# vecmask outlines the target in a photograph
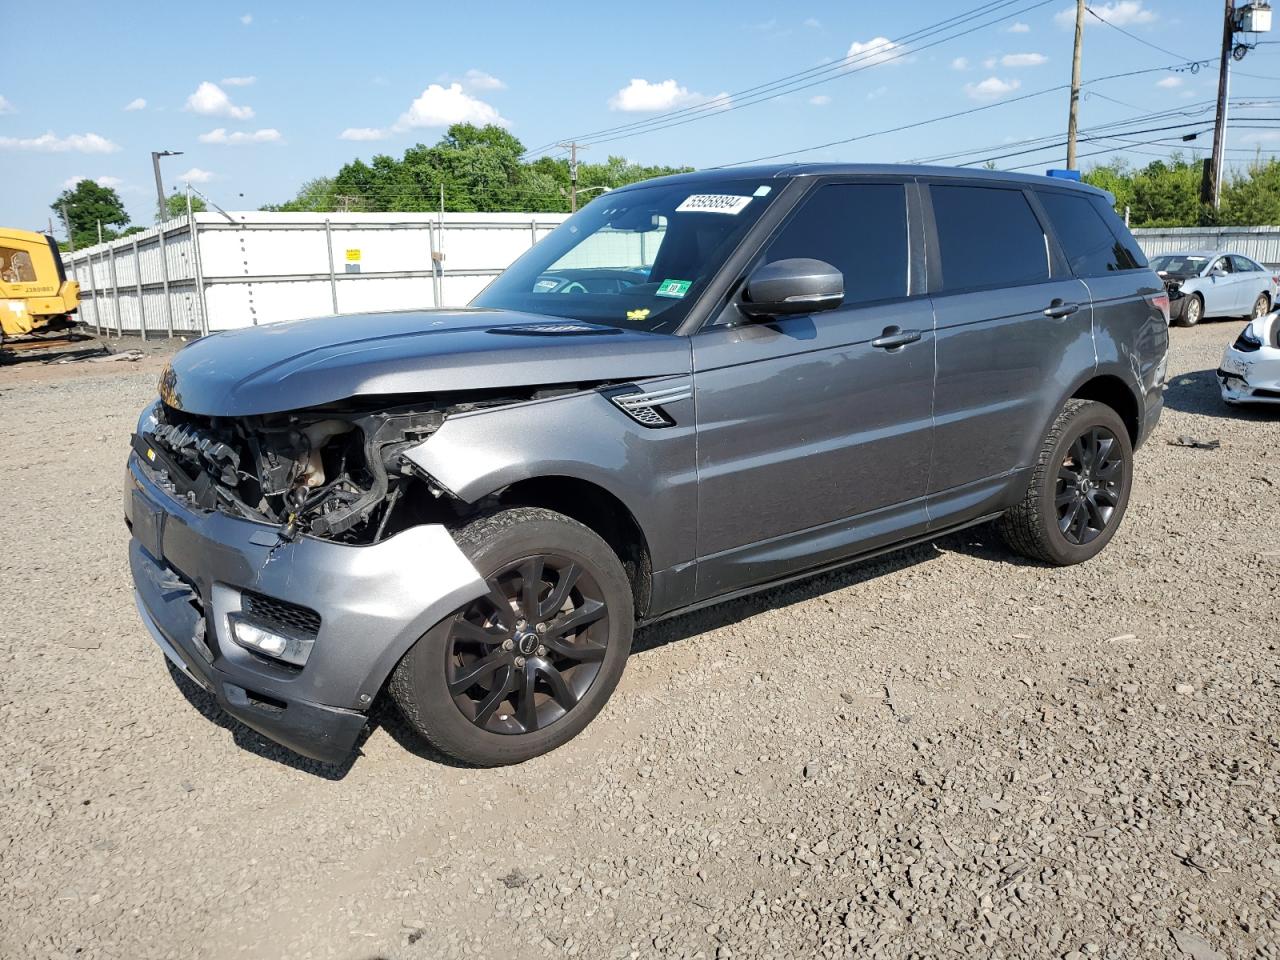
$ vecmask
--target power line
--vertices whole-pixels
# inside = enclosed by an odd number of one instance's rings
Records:
[[[839,61],[804,71],[773,81],[651,118],[597,131],[574,138],[600,144],[679,126],[713,115],[724,114],[828,82],[838,75],[847,75],[895,61],[1046,5],[1055,0],[1039,0],[1009,12],[1002,12],[994,19],[925,43],[918,42],[1011,5],[1026,0],[1003,0],[996,4],[989,3],[880,46],[848,56]],[[546,147],[529,152],[537,153]]]
[[[1099,21],[1126,36],[1157,51],[1181,60],[1187,59],[1179,54],[1157,45],[1111,22],[1086,5],[1086,11]]]
[[[829,148],[893,133],[901,132],[934,123],[968,116],[1068,89],[1070,84],[1061,84],[992,103],[893,127],[860,134],[819,144],[724,164],[711,168],[718,169],[768,161]],[[1085,86],[1096,83],[1138,75],[1175,69],[1169,65],[1119,73],[1096,78],[1085,82]],[[1199,61],[1206,64],[1211,61]]]

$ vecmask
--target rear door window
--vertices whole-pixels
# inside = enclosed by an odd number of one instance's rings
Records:
[[[1094,209],[1110,229],[1119,245],[1118,252],[1123,269],[1144,269],[1148,267],[1148,259],[1124,222],[1112,207],[1102,196],[1090,195],[1089,199]]]
[[[930,190],[939,244],[944,291],[1041,283],[1050,280],[1048,251],[1045,236],[1036,216],[1021,189],[978,186],[932,184]]]
[[[1043,191],[1038,194],[1073,272],[1080,277],[1097,276],[1133,268],[1133,264],[1124,247],[1087,196],[1075,196],[1054,191]]]
[[[844,274],[845,305],[905,297],[908,292],[908,235],[905,187],[901,184],[825,184],[810,194],[768,247],[764,262],[795,258],[813,258],[828,262]]]
[[[1260,266],[1247,258],[1237,255],[1232,255],[1231,259],[1234,272],[1239,273],[1257,272],[1261,270]]]

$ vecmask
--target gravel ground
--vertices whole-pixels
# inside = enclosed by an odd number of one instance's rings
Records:
[[[1085,567],[1052,570],[1014,559],[985,528],[646,630],[613,702],[581,738],[553,754],[512,769],[461,769],[419,752],[401,723],[385,709],[355,762],[336,770],[296,758],[221,715],[197,688],[175,682],[133,612],[118,495],[128,431],[154,384],[153,368],[0,376],[0,488],[5,489],[7,541],[0,572],[0,957],[295,957],[426,960],[442,957],[954,957],[1280,957],[1280,578],[1280,415],[1226,410],[1211,373],[1238,323],[1174,331],[1168,408],[1157,435],[1139,455],[1134,496],[1122,530],[1107,551]],[[1217,451],[1169,445],[1179,434],[1222,441]]]

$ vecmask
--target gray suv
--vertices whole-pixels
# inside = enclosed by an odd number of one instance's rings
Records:
[[[621,678],[637,625],[993,519],[1015,551],[1048,564],[1076,564],[1095,556],[1117,531],[1130,496],[1134,453],[1160,417],[1168,335],[1166,290],[1101,191],[1048,178],[922,167],[795,165],[697,173],[650,181],[598,197],[497,277],[467,309],[340,316],[235,330],[198,340],[175,355],[133,437],[124,498],[138,611],[168,659],[236,718],[297,752],[332,763],[349,756],[384,690],[416,731],[442,751],[478,766],[519,762],[566,743],[599,712]]]

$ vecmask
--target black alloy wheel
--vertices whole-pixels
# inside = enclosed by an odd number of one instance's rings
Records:
[[[605,656],[610,628],[608,604],[599,586],[583,566],[567,558],[553,555],[536,555],[511,562],[486,580],[490,591],[455,616],[449,631],[446,681],[455,705],[472,724],[495,734],[527,734],[553,725],[576,707],[596,679]]]
[[[1068,542],[1077,545],[1087,544],[1103,533],[1114,515],[1121,498],[1124,464],[1120,457],[1120,444],[1114,433],[1104,426],[1095,426],[1078,436],[1070,445],[1058,468],[1055,502],[1059,529]]]

